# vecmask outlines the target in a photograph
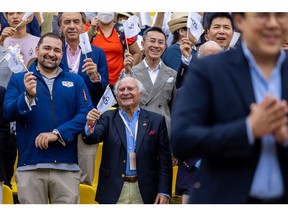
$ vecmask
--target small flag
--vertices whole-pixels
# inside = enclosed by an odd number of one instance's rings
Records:
[[[139,12],[139,23],[141,28],[144,27],[146,26],[144,25],[151,26],[151,17],[149,12]]]
[[[22,19],[23,21],[27,21],[28,17],[32,15],[34,13],[32,12],[27,12],[23,15]]]
[[[86,54],[90,52],[92,52],[92,50],[88,35],[88,33],[86,32],[79,35],[80,42],[80,46],[82,51],[82,54]]]
[[[135,15],[131,16],[125,21],[123,25],[125,34],[127,38],[131,38],[137,35],[140,31],[140,29],[138,25],[138,19]]]
[[[232,39],[229,46],[232,47],[234,47],[238,40],[241,34],[238,32],[236,32],[234,31]]]
[[[186,27],[190,29],[191,34],[198,40],[203,32],[204,31],[201,22],[201,17],[198,13],[194,12],[190,12],[188,15]]]
[[[105,112],[107,110],[112,106],[117,103],[115,98],[110,87],[108,86],[110,85],[108,85],[105,90],[105,91],[100,100],[97,106],[97,108],[100,112],[101,114]]]
[[[8,52],[4,58],[8,62],[8,66],[12,72],[17,73],[23,71],[24,63],[23,57],[20,52],[21,52],[21,49],[19,44],[17,44],[13,47],[14,46],[9,46],[7,49]]]

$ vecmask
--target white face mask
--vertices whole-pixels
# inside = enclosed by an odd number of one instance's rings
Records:
[[[109,22],[113,21],[115,14],[114,12],[100,13],[102,12],[98,13],[98,19],[102,22],[107,23],[111,23]]]

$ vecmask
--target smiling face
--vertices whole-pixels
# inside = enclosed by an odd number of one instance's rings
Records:
[[[48,73],[54,73],[55,71],[58,67],[61,61],[63,52],[62,51],[62,42],[60,39],[52,37],[45,37],[40,45],[36,47],[36,53],[38,60],[38,64],[37,66],[44,71]]]
[[[207,29],[206,40],[212,40],[216,42],[222,47],[226,49],[228,48],[233,36],[233,30],[231,20],[225,17],[215,17],[217,18],[213,19],[211,25],[209,29]]]
[[[141,93],[136,79],[131,77],[126,77],[119,81],[119,82],[117,86],[117,90],[116,97],[120,107],[121,108],[125,111],[132,111],[136,110],[139,106],[141,97]]]
[[[154,31],[150,31],[146,34],[148,35],[144,38],[143,37],[142,46],[144,48],[146,56],[146,58],[153,60],[157,60],[161,58],[162,55],[165,50],[166,46],[166,42],[165,35],[164,35],[160,32]]]
[[[242,37],[246,44],[249,49],[255,58],[261,59],[265,58],[268,59],[275,58],[279,55],[279,51],[286,36],[288,32],[288,13],[245,13],[244,16],[239,15],[235,16],[235,20],[237,25],[241,32]]]

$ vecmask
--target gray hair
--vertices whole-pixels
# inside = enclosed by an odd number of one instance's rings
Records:
[[[118,80],[115,85],[114,90],[115,95],[117,95],[118,91],[118,89],[120,82],[124,79],[128,77],[133,78],[135,81],[136,79],[137,85],[137,87],[140,93],[142,94],[142,93],[144,89],[144,85],[143,87],[142,81],[141,83],[137,78],[130,76],[125,76],[127,77],[123,77],[123,78]]]
[[[59,27],[61,26],[62,18],[62,16],[64,12],[59,12],[58,14],[57,23]],[[80,13],[83,24],[87,23],[86,22],[86,14],[83,12],[78,12]]]

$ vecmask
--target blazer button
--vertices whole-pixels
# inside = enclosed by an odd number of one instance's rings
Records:
[[[161,105],[158,105],[159,108],[161,108]]]
[[[123,160],[123,163],[126,163],[126,160]]]
[[[201,187],[201,183],[199,182],[195,182],[193,185],[193,186],[195,189],[199,189]]]
[[[124,178],[125,176],[125,174],[122,174],[121,177]]]

